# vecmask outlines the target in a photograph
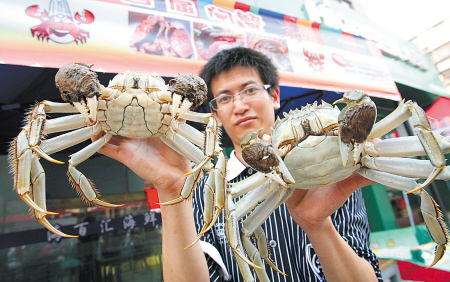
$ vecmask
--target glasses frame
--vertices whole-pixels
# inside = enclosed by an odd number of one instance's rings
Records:
[[[209,103],[210,108],[214,111],[218,111],[226,109],[233,105],[234,105],[236,96],[240,96],[243,101],[246,101],[242,95],[242,92],[246,91],[249,88],[256,86],[263,86],[263,91],[267,90],[273,86],[271,84],[259,85],[260,84],[256,85],[250,86],[244,89],[237,94],[233,95],[226,94],[226,96],[231,96],[232,98],[232,104],[229,104],[231,105],[221,109],[215,109],[212,104],[214,100],[215,100],[221,97],[219,97],[212,99]],[[255,99],[250,100],[251,101]]]

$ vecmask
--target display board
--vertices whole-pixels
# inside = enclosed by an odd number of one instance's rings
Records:
[[[58,68],[70,62],[82,62],[93,65],[92,69],[96,71],[116,73],[128,70],[142,72],[155,72],[163,76],[174,76],[178,73],[198,73],[205,62],[220,50],[238,46],[249,47],[267,54],[279,69],[281,85],[342,92],[352,89],[361,89],[374,96],[397,100],[402,99],[390,74],[381,52],[373,41],[322,26],[316,23],[231,1],[159,0],[100,0],[96,1],[82,0],[33,0],[13,1],[1,0],[0,23],[0,62],[7,64]]]

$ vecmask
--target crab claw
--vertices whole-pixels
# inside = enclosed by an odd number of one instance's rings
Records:
[[[244,161],[251,167],[258,171],[264,173],[268,177],[288,188],[289,186],[282,178],[286,179],[288,183],[294,184],[295,181],[279,154],[273,148],[271,143],[260,139],[258,137],[262,130],[262,129],[255,132],[251,131],[245,134],[240,144]],[[282,177],[279,177],[281,173]]]
[[[89,123],[95,123],[97,111],[97,97],[99,96],[102,87],[95,72],[90,69],[92,65],[88,65],[83,63],[71,63],[60,68],[55,77],[55,82],[56,86],[60,91],[63,100],[74,105]]]
[[[353,160],[352,165],[355,166],[360,161],[360,157],[364,144],[368,137],[376,120],[376,106],[367,93],[359,90],[352,90],[344,93],[343,98],[337,100],[332,104],[343,103],[348,104],[341,112],[338,119],[340,125],[339,128],[339,137],[341,141],[341,145],[340,147],[343,164],[344,167],[348,167],[349,155],[351,151],[353,154]]]
[[[182,95],[183,101],[186,99],[190,101],[189,105],[193,108],[200,106],[206,99],[207,93],[208,92],[207,87],[203,79],[195,75],[191,74],[178,74],[175,78],[169,81],[168,91],[175,94]]]

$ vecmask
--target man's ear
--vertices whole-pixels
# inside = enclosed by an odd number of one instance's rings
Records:
[[[213,112],[213,114],[216,119],[219,126],[222,126],[222,124],[219,117],[218,116],[216,111],[214,111],[211,107],[210,110],[212,114]]]
[[[272,96],[274,109],[279,109],[280,107],[280,89],[277,87],[273,87],[271,88],[272,92]]]

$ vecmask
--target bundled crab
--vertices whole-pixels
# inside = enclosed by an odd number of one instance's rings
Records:
[[[271,133],[272,142],[260,140],[258,136],[260,132],[248,132],[241,141],[242,155],[246,163],[259,172],[242,181],[228,185],[223,205],[205,208],[215,213],[207,218],[216,218],[221,211],[225,212],[227,239],[234,253],[245,281],[254,281],[250,265],[254,268],[259,281],[269,281],[263,261],[282,274],[270,259],[265,236],[261,226],[273,211],[289,198],[295,189],[311,189],[326,186],[347,178],[356,171],[363,176],[371,180],[393,188],[420,196],[422,215],[433,241],[437,243],[435,257],[430,267],[437,263],[442,257],[450,238],[448,228],[436,203],[424,189],[428,185],[435,179],[450,180],[450,170],[447,166],[443,154],[450,152],[450,138],[433,133],[428,119],[424,111],[415,102],[401,102],[396,110],[376,124],[376,106],[365,92],[354,90],[345,93],[342,98],[334,103],[342,102],[348,104],[342,111],[325,102],[320,105],[314,104],[284,114],[284,118],[277,120]],[[412,121],[416,136],[382,140],[374,144],[366,141],[385,135],[408,119]],[[214,220],[208,220],[197,238],[201,236],[214,225]],[[420,160],[406,157],[427,155],[430,160]],[[243,217],[241,234],[238,229],[238,223]],[[251,239],[254,235],[257,239],[255,247]],[[418,183],[417,178],[425,179],[424,183]]]
[[[212,175],[215,170],[210,158],[217,156],[222,163],[224,158],[218,143],[217,124],[212,114],[197,113],[189,110],[201,104],[206,98],[207,88],[203,80],[197,76],[188,74],[179,75],[167,85],[161,77],[155,74],[126,72],[116,75],[106,88],[100,84],[96,73],[87,64],[75,63],[62,67],[56,75],[55,80],[65,103],[45,101],[36,104],[27,117],[25,126],[12,143],[10,149],[10,164],[14,173],[14,186],[21,199],[29,205],[35,218],[48,229],[58,235],[68,237],[73,237],[63,233],[50,224],[45,215],[54,213],[47,211],[45,195],[45,173],[40,162],[40,157],[55,163],[63,163],[54,159],[50,155],[80,143],[100,134],[103,135],[91,144],[70,156],[68,168],[68,175],[72,184],[86,203],[104,207],[119,207],[100,200],[92,181],[77,169],[78,165],[94,154],[115,135],[130,137],[158,137],[167,145],[196,164],[185,182],[180,198],[171,202],[173,204],[187,198],[202,170],[207,169]],[[201,132],[186,123],[185,119],[206,124],[205,132]],[[47,119],[47,113],[67,113],[68,115],[52,119]],[[45,139],[46,134],[69,131],[53,138]]]

